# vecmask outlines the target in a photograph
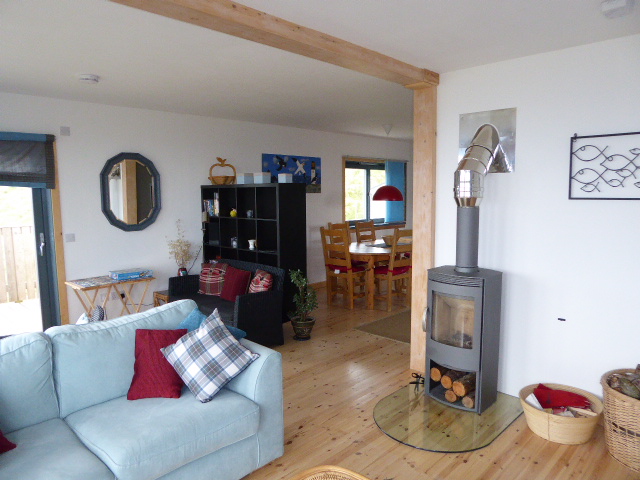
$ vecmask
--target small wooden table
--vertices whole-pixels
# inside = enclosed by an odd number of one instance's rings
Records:
[[[168,290],[162,290],[160,291],[155,291],[153,294],[154,303],[154,307],[155,307],[168,303],[169,299]]]
[[[390,260],[392,248],[385,245],[384,241],[378,241],[374,242],[361,242],[363,243],[353,242],[350,245],[350,252],[352,261],[367,261],[366,274],[366,291],[367,309],[373,310],[374,306],[375,280],[374,275],[374,266],[376,262]]]
[[[125,313],[132,313],[127,304],[128,301],[134,306],[135,312],[139,312],[150,283],[156,277],[149,277],[117,281],[107,276],[98,276],[64,282],[73,289],[81,303],[87,315],[91,315],[96,306],[96,301],[100,290],[106,290],[102,307],[106,309],[106,304],[110,297],[111,291],[115,291],[123,306],[119,316],[121,316]],[[132,292],[134,285],[140,283],[144,283],[144,289],[138,302],[133,299]]]

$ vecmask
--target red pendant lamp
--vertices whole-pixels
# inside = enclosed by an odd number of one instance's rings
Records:
[[[372,198],[375,201],[403,201],[404,199],[401,191],[397,187],[390,185],[383,185],[377,189]]]

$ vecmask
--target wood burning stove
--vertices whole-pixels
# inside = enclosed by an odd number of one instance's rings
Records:
[[[481,413],[496,401],[497,393],[502,276],[501,272],[478,267],[479,205],[483,195],[484,176],[492,172],[509,172],[513,168],[501,146],[498,131],[493,125],[485,124],[479,128],[459,164],[454,176],[454,190],[457,206],[456,265],[433,268],[428,271],[428,298],[423,327],[427,333],[426,348],[426,371],[430,374],[425,386],[425,393],[438,400],[460,409]]]
[[[428,303],[426,323],[427,331],[427,351],[426,370],[431,376],[426,380],[425,392],[432,397],[457,408],[481,413],[496,400],[497,390],[502,276],[501,272],[482,268],[474,273],[460,273],[452,266],[442,266],[428,271]],[[466,377],[467,384],[473,384],[466,390],[456,390],[445,382],[443,387],[442,377],[452,378],[452,383]]]

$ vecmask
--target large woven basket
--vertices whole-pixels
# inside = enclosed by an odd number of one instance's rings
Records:
[[[306,470],[295,476],[290,480],[369,480],[367,477],[342,467],[331,465],[324,465],[322,466],[316,467]]]
[[[521,389],[519,396],[529,428],[537,435],[545,439],[558,443],[572,445],[585,443],[590,440],[602,415],[603,405],[599,398],[589,392],[565,385],[549,383],[545,383],[549,388],[567,391],[579,394],[587,398],[591,403],[591,408],[597,415],[585,417],[573,418],[551,414],[534,407],[525,401],[539,384],[530,385]]]
[[[616,391],[609,386],[607,381],[610,375],[617,373],[627,373],[634,372],[634,369],[620,369],[607,372],[600,378],[604,393],[604,415],[605,441],[609,453],[621,463],[634,470],[640,472],[640,401]]]

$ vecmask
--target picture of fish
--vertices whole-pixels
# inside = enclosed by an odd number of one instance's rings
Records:
[[[640,199],[640,143],[640,132],[621,134],[599,135],[580,137],[576,135],[571,139],[570,178],[569,199]]]

